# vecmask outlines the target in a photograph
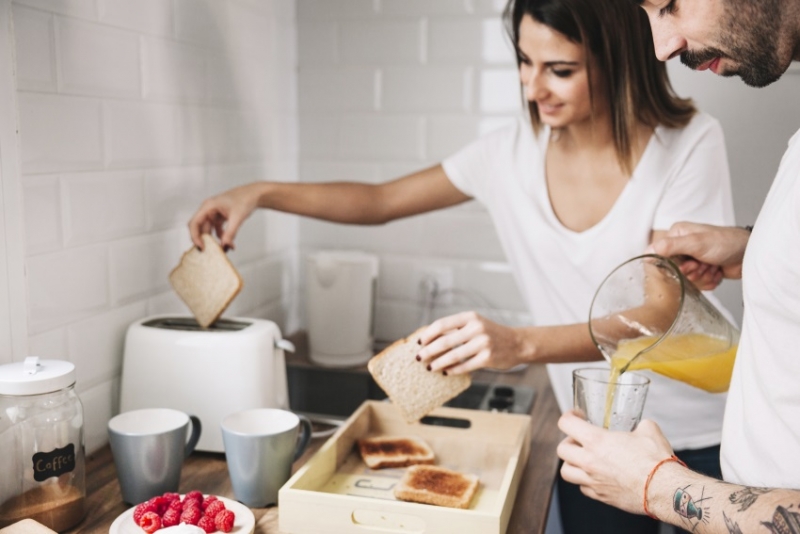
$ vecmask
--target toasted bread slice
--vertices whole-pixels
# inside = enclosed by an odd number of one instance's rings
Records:
[[[432,464],[436,458],[430,446],[420,438],[412,437],[385,437],[378,437],[359,439],[357,443],[360,454],[365,464],[371,469],[375,469],[403,467],[419,464]]]
[[[410,423],[418,421],[423,417],[469,387],[471,383],[471,377],[467,374],[446,376],[439,372],[428,371],[425,365],[415,360],[420,347],[417,342],[418,337],[423,329],[419,329],[408,337],[397,341],[372,358],[368,364],[369,371],[380,387],[385,391],[392,401],[398,407],[406,421]]]
[[[243,282],[240,275],[216,240],[206,233],[202,237],[205,249],[201,251],[194,246],[183,254],[178,266],[173,269],[169,276],[170,283],[203,328],[207,328],[217,320],[242,288]]]
[[[427,465],[416,465],[408,468],[400,482],[395,486],[394,493],[395,497],[400,500],[464,509],[468,509],[472,499],[478,488],[479,480],[476,475],[462,473],[437,466]]]

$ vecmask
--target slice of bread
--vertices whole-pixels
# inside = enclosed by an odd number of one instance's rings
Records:
[[[368,368],[374,379],[399,409],[407,422],[415,422],[468,388],[472,382],[470,376],[465,374],[445,376],[440,372],[429,372],[424,364],[415,360],[420,347],[417,342],[421,328],[408,337],[397,341],[372,358],[368,364]]]
[[[240,275],[216,240],[205,233],[202,237],[205,249],[201,251],[194,246],[184,253],[177,267],[173,269],[169,276],[170,283],[179,296],[186,304],[202,327],[206,328],[216,321],[244,286]]]
[[[479,480],[476,475],[462,473],[441,467],[428,465],[416,465],[408,468],[400,482],[395,486],[394,495],[399,500],[408,501],[464,509],[469,508],[470,503],[478,488]]]
[[[357,441],[358,449],[364,463],[371,469],[393,468],[421,464],[432,464],[436,458],[430,446],[420,438],[412,437],[394,437],[384,436],[382,437],[364,438]]]

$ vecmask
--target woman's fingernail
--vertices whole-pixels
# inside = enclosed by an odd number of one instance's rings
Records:
[[[421,340],[419,337],[417,340],[417,344],[419,345],[423,344],[421,342]]]
[[[195,245],[196,250],[200,252],[202,252],[202,250],[199,246]]]
[[[421,361],[421,357],[419,355],[415,355],[417,356],[415,357],[417,361]]]
[[[427,365],[426,368],[429,372],[430,371],[432,370],[431,365]]]
[[[443,376],[448,376],[448,374],[446,370],[442,372]]]
[[[223,251],[227,253],[231,248],[230,245],[224,245],[223,247]]]

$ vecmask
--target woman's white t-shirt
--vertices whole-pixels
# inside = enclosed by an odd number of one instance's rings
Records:
[[[443,162],[443,169],[456,188],[484,204],[491,216],[519,287],[530,311],[535,326],[587,323],[592,296],[604,278],[619,264],[642,253],[648,245],[652,230],[668,230],[673,223],[683,220],[729,226],[734,222],[729,173],[723,135],[718,121],[699,112],[684,129],[657,128],[628,183],[606,216],[594,226],[577,233],[563,226],[552,209],[545,178],[545,159],[550,130],[544,127],[537,137],[528,120],[520,119],[477,140]],[[649,372],[651,381],[644,417],[657,421],[675,449],[693,449],[719,444],[725,399],[724,393],[714,395]],[[548,364],[548,372],[561,411],[572,408],[572,369],[594,365],[608,367],[604,361],[588,364]]]

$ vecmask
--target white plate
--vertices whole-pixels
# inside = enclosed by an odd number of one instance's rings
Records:
[[[227,509],[233,512],[235,516],[234,525],[231,534],[253,534],[255,525],[255,518],[251,510],[243,504],[224,497],[218,496],[217,498],[224,504]],[[133,522],[133,518],[134,506],[124,512],[114,520],[109,530],[109,534],[145,534],[144,530]]]

